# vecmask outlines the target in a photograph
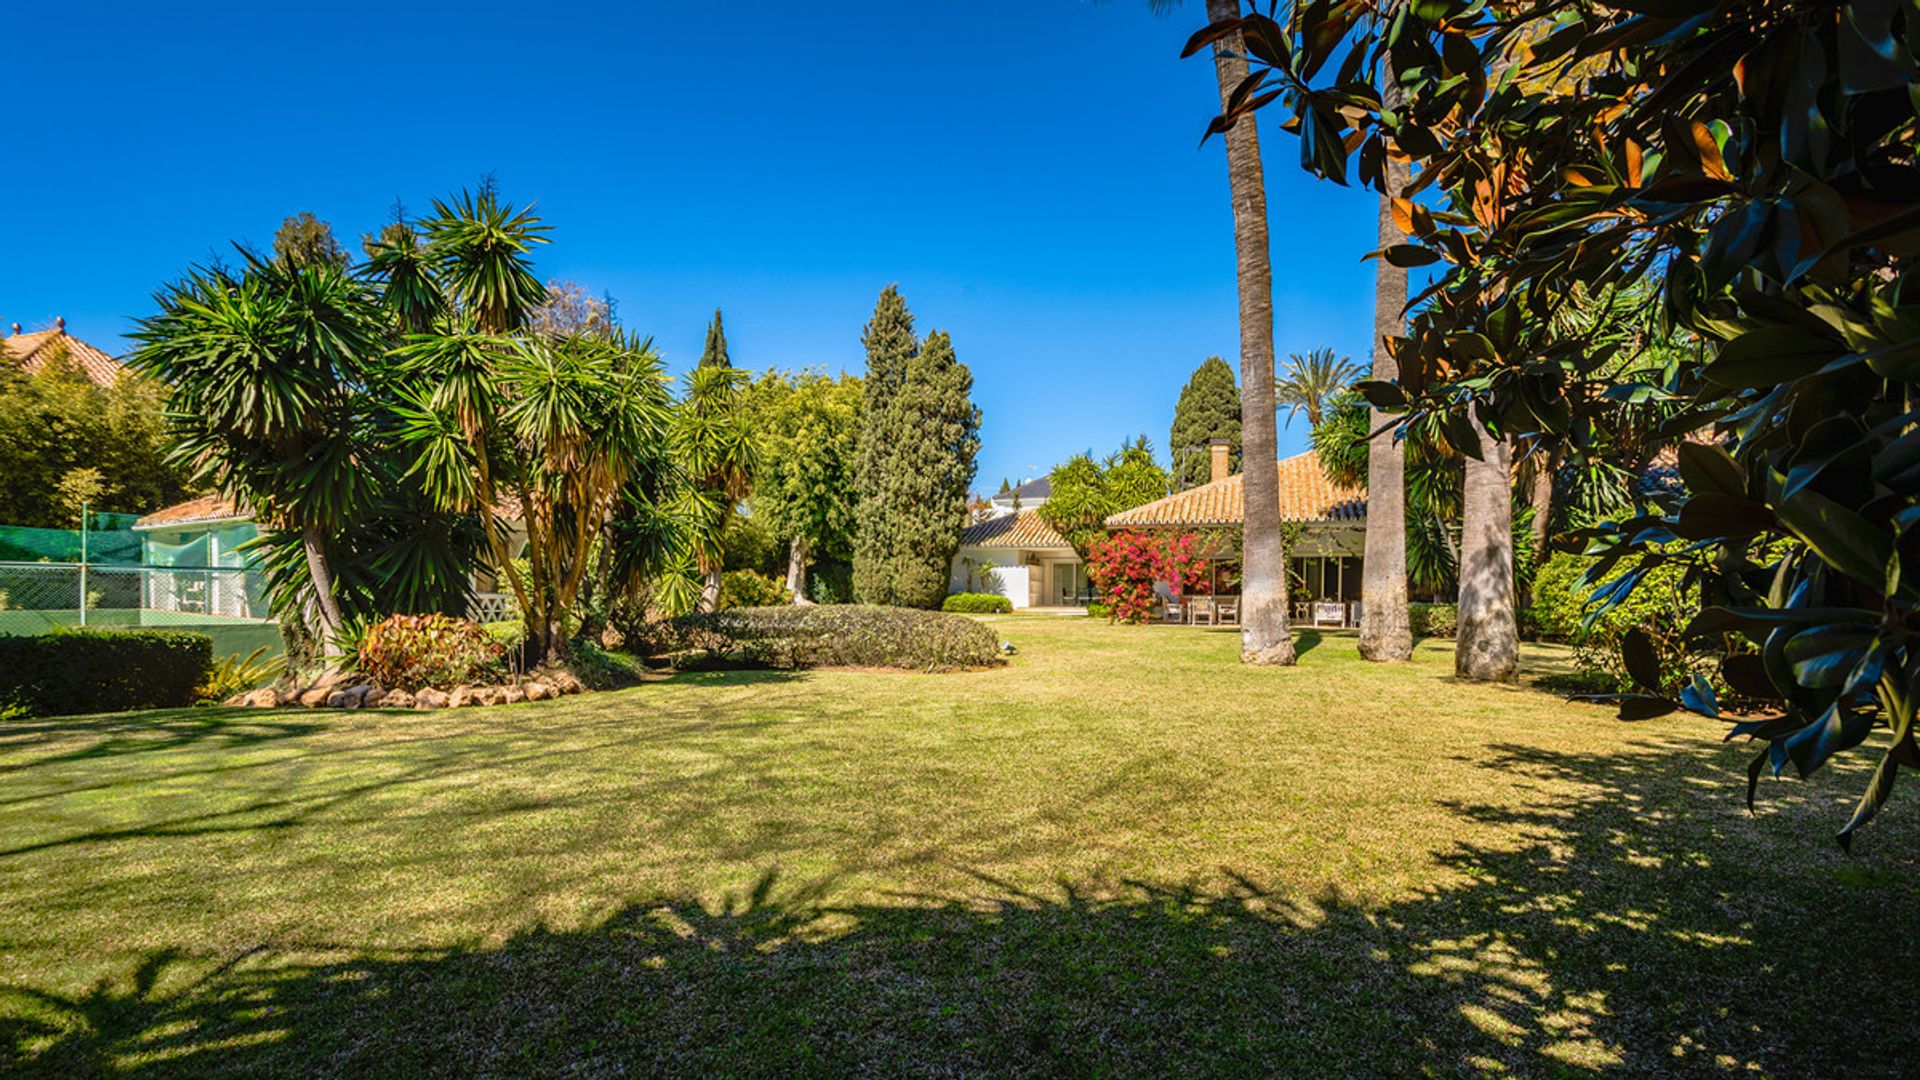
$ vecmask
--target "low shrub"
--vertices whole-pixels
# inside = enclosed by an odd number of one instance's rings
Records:
[[[1010,614],[1013,609],[1010,598],[999,594],[963,592],[951,594],[944,599],[941,610],[946,612],[966,614]]]
[[[1112,610],[1107,604],[1095,602],[1087,605],[1087,613],[1090,618],[1101,619],[1112,619]]]
[[[0,637],[0,708],[30,715],[67,715],[140,709],[191,706],[213,670],[212,639],[207,634],[173,630],[145,629],[105,630],[74,628],[34,636]]]
[[[729,571],[723,575],[716,605],[717,610],[774,606],[793,602],[792,593],[780,582],[754,569]]]
[[[609,650],[588,639],[579,638],[570,643],[570,657],[566,666],[590,690],[613,690],[637,685],[645,669],[644,664],[636,657],[628,653]]]
[[[1455,636],[1457,628],[1457,606],[1450,603],[1413,603],[1408,606],[1409,623],[1413,636],[1451,638]]]
[[[212,666],[205,681],[196,694],[196,703],[217,703],[266,685],[281,674],[286,665],[278,658],[267,657],[268,646],[261,646],[243,657],[233,653],[222,658]]]
[[[664,654],[678,667],[729,666],[787,668],[835,666],[882,667],[934,672],[984,667],[999,663],[999,638],[990,628],[973,620],[950,614],[903,608],[854,605],[789,606],[748,608],[685,616],[666,623]]]
[[[1683,632],[1701,608],[1698,586],[1688,584],[1684,565],[1668,561],[1651,568],[1625,601],[1592,618],[1590,599],[1599,588],[1640,567],[1639,557],[1621,560],[1603,580],[1586,585],[1581,580],[1595,560],[1562,552],[1542,567],[1533,585],[1533,617],[1545,636],[1571,644],[1583,679],[1614,691],[1642,691],[1626,671],[1621,648],[1629,630],[1639,629],[1647,634],[1659,669],[1662,692],[1675,696],[1698,675],[1706,679],[1724,704],[1739,698],[1720,674],[1719,660],[1724,654],[1751,650],[1719,635],[1689,641]]]
[[[499,673],[506,649],[488,631],[472,621],[436,614],[392,616],[365,629],[358,652],[358,664],[363,673],[383,687],[413,690],[429,686],[444,687],[484,680]]]

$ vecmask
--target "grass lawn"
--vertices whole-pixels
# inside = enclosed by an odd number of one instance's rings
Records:
[[[1364,666],[1343,634],[1309,635],[1297,670],[1243,669],[1232,632],[1110,627],[1091,620],[1017,616],[990,620],[1020,651],[1006,669],[945,676],[861,673],[687,675],[625,692],[491,709],[425,713],[210,710],[0,726],[0,1071],[181,1073],[738,1073],[1337,1074],[1669,1072],[1826,1076],[1911,1075],[1920,1045],[1920,804],[1903,789],[1846,858],[1831,841],[1866,781],[1853,761],[1804,782],[1764,783],[1758,816],[1743,809],[1745,748],[1719,746],[1714,723],[1675,717],[1631,726],[1533,689],[1455,684],[1447,642],[1424,642],[1413,665]],[[1565,657],[1529,646],[1535,674]]]

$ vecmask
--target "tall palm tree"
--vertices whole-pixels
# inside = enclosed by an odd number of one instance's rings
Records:
[[[1331,348],[1322,347],[1311,350],[1305,357],[1293,353],[1274,380],[1274,399],[1277,407],[1287,407],[1289,411],[1288,423],[1301,412],[1305,412],[1310,428],[1321,425],[1329,401],[1352,382],[1359,369],[1350,359],[1337,356]]]
[[[1405,444],[1393,432],[1384,432],[1368,441],[1367,484],[1368,495],[1362,568],[1362,606],[1357,649],[1363,659],[1379,662],[1404,662],[1412,657],[1412,638],[1408,608]],[[1377,381],[1396,381],[1399,367],[1388,342],[1402,335],[1408,294],[1407,270],[1377,257],[1370,378]],[[1378,243],[1382,249],[1405,241],[1395,215],[1394,199],[1410,179],[1410,164],[1389,154],[1385,161],[1378,216]],[[1369,409],[1368,432],[1381,431],[1393,418],[1377,409]],[[1400,97],[1389,59],[1385,81],[1390,107],[1398,107]]]
[[[138,321],[134,366],[172,386],[169,419],[176,436],[174,455],[201,479],[257,511],[263,526],[299,535],[310,584],[307,600],[324,648],[333,655],[344,623],[332,564],[331,537],[375,496],[365,457],[369,370],[386,352],[386,323],[372,290],[333,261],[268,260],[247,252],[239,275],[222,270],[196,270],[158,293],[159,314]]]
[[[1290,666],[1297,658],[1288,623],[1286,564],[1278,501],[1277,426],[1274,405],[1274,362],[1271,258],[1264,177],[1257,129],[1249,116],[1225,130],[1229,185],[1234,220],[1241,349],[1244,520],[1242,546],[1242,661]],[[1241,33],[1237,29],[1212,41],[1222,112],[1230,108],[1232,95],[1249,74]],[[1239,18],[1238,0],[1207,0],[1208,19],[1215,24]]]

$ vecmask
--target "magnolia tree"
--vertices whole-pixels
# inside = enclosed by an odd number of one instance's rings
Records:
[[[1199,537],[1189,532],[1166,536],[1137,532],[1122,532],[1093,541],[1089,549],[1087,565],[1089,575],[1109,609],[1111,620],[1133,624],[1145,623],[1153,616],[1156,582],[1167,582],[1176,596],[1205,582],[1209,566],[1201,555]]]

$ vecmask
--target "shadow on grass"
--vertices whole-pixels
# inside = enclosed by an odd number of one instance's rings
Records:
[[[315,734],[325,726],[322,721],[287,719],[285,713],[221,708],[197,708],[149,711],[89,717],[53,717],[0,723],[0,751],[28,748],[35,743],[78,735],[94,736],[98,740],[70,753],[38,758],[22,765],[0,765],[0,775],[58,763],[110,758],[204,746],[222,749],[241,749]]]
[[[1455,846],[1433,854],[1452,882],[1386,905],[1276,892],[1249,872],[1224,871],[1210,884],[1124,881],[1025,888],[975,873],[971,890],[836,903],[833,881],[787,885],[773,869],[719,905],[676,896],[637,897],[593,926],[522,931],[500,946],[399,953],[347,942],[194,957],[161,947],[120,979],[75,996],[49,993],[8,974],[0,1005],[1,1067],[63,1077],[110,1071],[164,1074],[798,1074],[885,1073],[1405,1075],[1409,1073],[1905,1075],[1920,1047],[1920,977],[1909,945],[1920,936],[1911,825],[1887,827],[1874,839],[1891,846],[1879,866],[1774,850],[1782,829],[1733,827],[1728,771],[1707,752],[1574,755],[1498,746],[1490,766],[1563,791],[1532,806],[1452,805],[1462,819],[1502,825],[1505,847]],[[1797,787],[1771,800],[1795,836],[1829,809]]]

